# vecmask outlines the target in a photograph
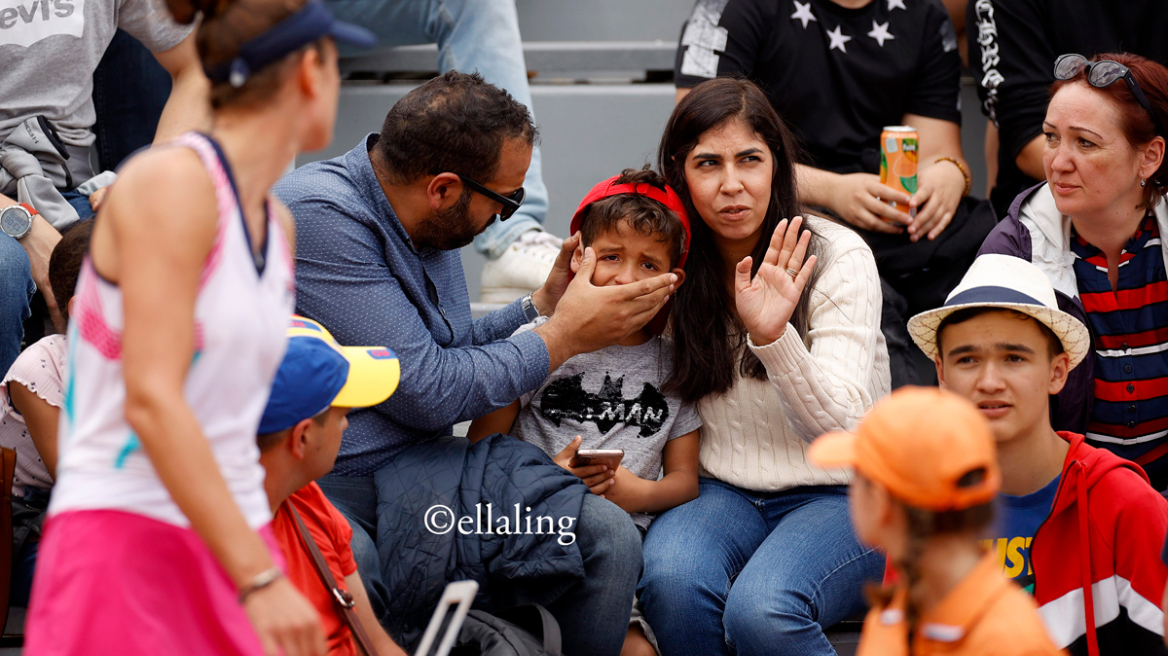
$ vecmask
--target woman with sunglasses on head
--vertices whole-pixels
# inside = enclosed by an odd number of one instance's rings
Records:
[[[326,649],[317,613],[283,576],[254,435],[286,342],[285,331],[294,300],[292,223],[286,209],[270,200],[269,189],[298,152],[323,148],[330,142],[339,92],[335,38],[372,45],[371,34],[336,21],[319,0],[167,0],[175,19],[189,24],[202,14],[195,43],[210,81],[214,123],[210,134],[188,133],[129,161],[98,215],[90,249],[78,281],[70,327],[69,371],[61,424],[57,485],[50,503],[32,596],[25,653],[40,655],[111,654],[321,655]]]
[[[1089,444],[1108,449],[1143,466],[1156,490],[1168,489],[1168,280],[1163,233],[1168,232],[1168,165],[1165,161],[1165,127],[1168,123],[1168,68],[1132,54],[1103,54],[1090,58],[1068,53],[1056,59],[1051,97],[1043,125],[1044,143],[1043,164],[1047,181],[1017,196],[1006,219],[999,224],[983,244],[981,253],[1004,253],[1032,261],[1046,273],[1058,293],[1060,306],[1092,328],[1093,352],[1072,373],[1052,410],[1055,429],[1085,433]]]

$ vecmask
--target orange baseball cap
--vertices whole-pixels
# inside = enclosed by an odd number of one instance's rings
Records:
[[[998,492],[1001,481],[994,438],[988,422],[969,400],[940,388],[902,387],[874,406],[853,433],[840,431],[822,435],[810,446],[809,455],[812,462],[824,467],[851,466],[868,478],[886,487],[893,496],[914,507],[935,511],[961,510],[989,502]],[[986,471],[983,479],[971,485],[958,485],[960,478],[977,469]]]

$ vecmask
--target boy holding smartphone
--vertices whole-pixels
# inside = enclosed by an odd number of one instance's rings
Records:
[[[667,341],[660,333],[668,316],[668,305],[655,319],[614,346],[575,356],[559,367],[541,387],[508,406],[474,421],[467,435],[473,441],[494,433],[506,433],[537,445],[561,465],[581,478],[592,490],[630,513],[643,534],[656,514],[698,497],[698,430],[702,424],[696,409],[662,387],[672,366]],[[629,170],[596,185],[583,201],[572,220],[571,231],[581,233],[581,247],[592,247],[598,260],[591,283],[598,286],[629,284],[673,270],[680,286],[684,280],[683,266],[690,237],[688,218],[678,195],[652,170]],[[580,450],[623,450],[621,465],[595,464],[572,467],[574,455]],[[637,620],[629,636],[644,648],[650,647],[637,634],[648,626]],[[578,269],[583,250],[578,250],[572,261],[573,272]],[[520,327],[519,331],[531,330],[537,323]]]

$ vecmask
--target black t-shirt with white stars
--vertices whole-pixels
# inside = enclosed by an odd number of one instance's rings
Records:
[[[676,86],[686,89],[714,76],[742,75],[758,82],[805,147],[808,164],[840,173],[879,171],[878,139],[883,126],[900,124],[906,113],[960,123],[959,93],[961,63],[954,28],[940,0],[874,0],[860,9],[848,9],[826,0],[699,0],[684,28],[675,64]]]

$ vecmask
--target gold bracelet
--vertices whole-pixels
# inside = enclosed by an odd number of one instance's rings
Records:
[[[957,159],[950,157],[941,157],[936,159],[934,164],[947,161],[952,163],[958,167],[964,178],[965,185],[962,197],[966,197],[970,194],[972,187],[972,178],[970,173],[965,166]]]

